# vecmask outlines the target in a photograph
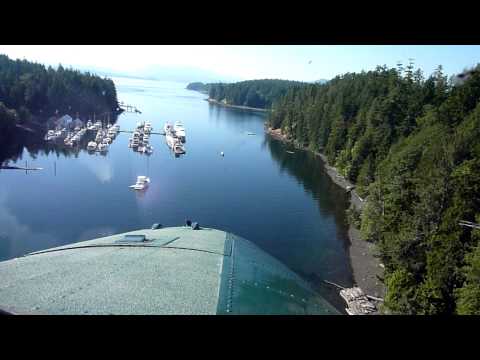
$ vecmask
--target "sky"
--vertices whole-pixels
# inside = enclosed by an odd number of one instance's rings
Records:
[[[464,68],[480,63],[480,46],[424,45],[409,46],[405,45],[243,45],[79,45],[0,45],[0,54],[5,54],[12,58],[19,58],[54,66],[60,64],[94,72],[107,72],[142,77],[156,75],[161,77],[168,73],[178,73],[178,79],[196,81],[228,81],[271,78],[305,81],[313,81],[321,79],[330,79],[340,74],[372,70],[378,65],[396,66],[397,62],[407,63],[409,58],[414,59],[416,67],[420,67],[428,77],[438,65],[442,65],[446,74],[451,75],[461,72]]]

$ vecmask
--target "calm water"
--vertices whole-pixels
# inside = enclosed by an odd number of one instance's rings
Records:
[[[5,260],[33,251],[89,239],[94,237],[148,227],[157,222],[167,226],[181,226],[187,218],[206,226],[233,232],[252,241],[301,275],[317,284],[324,278],[347,285],[353,283],[347,252],[347,231],[344,211],[347,205],[346,194],[325,175],[321,162],[309,153],[296,150],[292,155],[285,151],[294,149],[264,135],[264,114],[219,107],[207,103],[203,94],[184,89],[186,84],[115,78],[119,99],[142,110],[142,114],[122,114],[118,120],[121,130],[133,129],[139,120],[151,121],[155,131],[162,131],[165,121],[181,120],[185,125],[187,138],[185,155],[175,158],[160,135],[151,135],[154,153],[149,157],[133,152],[128,146],[129,133],[119,133],[106,156],[92,155],[83,150],[69,156],[54,152],[24,150],[16,165],[43,166],[43,171],[29,172],[10,170],[0,170],[0,259]],[[137,175],[149,175],[152,183],[144,195],[127,188],[134,183]],[[256,136],[249,136],[246,132],[255,132]]]

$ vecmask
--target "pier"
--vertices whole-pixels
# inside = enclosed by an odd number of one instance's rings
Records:
[[[150,134],[159,135],[165,136],[167,134],[164,132],[150,132]],[[129,133],[133,133],[136,131],[132,130],[121,130],[118,132]]]
[[[122,101],[118,103],[120,108],[121,109],[125,112],[130,113],[137,113],[141,114],[141,111],[134,106],[132,105],[127,104]]]

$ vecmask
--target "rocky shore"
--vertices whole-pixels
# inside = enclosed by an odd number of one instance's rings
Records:
[[[350,224],[348,233],[350,241],[349,254],[355,283],[359,287],[367,294],[377,297],[384,298],[384,287],[378,277],[383,277],[383,268],[378,258],[374,257],[375,251],[375,245],[362,240],[358,229]],[[358,195],[354,189],[354,185],[338,173],[334,167],[328,165],[325,155],[317,152],[314,153],[323,161],[326,172],[335,183],[350,193],[351,206],[361,211],[366,201]],[[286,142],[293,143],[278,129],[266,128],[266,132],[276,139]]]

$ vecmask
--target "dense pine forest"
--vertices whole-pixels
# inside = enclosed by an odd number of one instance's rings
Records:
[[[78,112],[81,116],[90,116],[94,113],[99,114],[107,112],[116,112],[118,107],[117,96],[115,86],[112,80],[103,78],[89,73],[83,73],[60,66],[56,69],[23,60],[12,60],[4,55],[0,55],[0,140],[9,136],[15,131],[16,125],[27,124],[33,121],[41,124],[46,122],[54,114],[69,114],[74,115]]]
[[[401,314],[480,314],[480,231],[458,225],[461,220],[480,223],[480,71],[468,71],[464,77],[447,79],[440,67],[428,78],[410,63],[404,68],[377,67],[374,71],[346,74],[335,78],[323,85],[305,85],[291,87],[274,105],[268,121],[269,127],[281,130],[286,137],[300,146],[326,154],[330,166],[335,166],[341,174],[356,184],[357,192],[367,200],[361,215],[361,231],[363,239],[375,243],[381,260],[385,267],[386,296],[384,309],[386,313]]]
[[[293,86],[300,86],[304,83],[294,81],[270,79],[254,80],[245,81],[229,84],[215,83],[206,85],[208,92],[210,98],[217,101],[224,102],[229,105],[233,105],[267,109],[271,108],[273,102],[286,94],[289,88]]]

